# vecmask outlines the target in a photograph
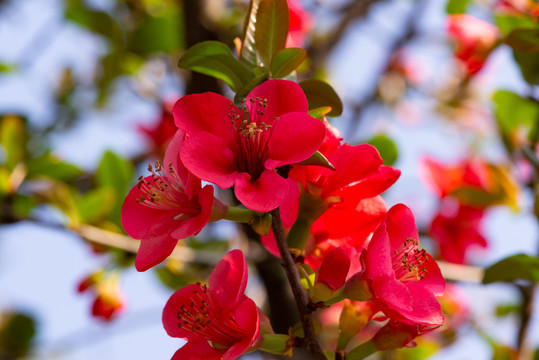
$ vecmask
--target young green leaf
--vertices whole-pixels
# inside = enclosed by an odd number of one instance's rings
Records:
[[[255,36],[256,48],[260,54],[265,63],[269,66],[273,57],[277,52],[285,47],[289,25],[289,14],[288,5],[286,0],[260,0],[256,17],[256,23]]]
[[[178,65],[179,67],[187,69],[211,76],[222,80],[226,83],[236,92],[245,86],[253,77],[251,70],[234,58],[229,48],[223,43],[216,41],[206,41],[197,44],[188,49],[179,60]]]
[[[288,48],[280,50],[276,53],[272,60],[270,70],[271,68],[272,78],[282,78],[286,76],[296,69],[305,59],[307,55],[306,51],[300,48]]]

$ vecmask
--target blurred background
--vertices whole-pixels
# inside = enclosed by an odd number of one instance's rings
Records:
[[[280,264],[248,238],[247,230],[225,221],[209,227],[156,270],[138,274],[132,264],[138,243],[124,235],[119,216],[125,194],[153,160],[160,159],[175,129],[170,112],[173,102],[185,94],[212,91],[229,96],[234,93],[222,81],[177,67],[178,60],[185,49],[203,40],[220,40],[232,48],[241,31],[249,2],[238,0],[0,0],[0,315],[0,359],[168,359],[184,341],[168,337],[161,325],[161,311],[172,291],[206,275],[229,247],[241,247],[258,260],[251,265],[248,293],[260,306],[271,310],[274,328],[286,333],[288,309],[277,309],[271,299],[287,291],[274,286]],[[400,180],[383,196],[389,206],[401,202],[412,208],[426,248],[441,260],[451,284],[442,305],[448,320],[442,331],[418,341],[420,346],[384,355],[387,359],[531,359],[539,343],[539,318],[531,309],[539,302],[530,283],[481,285],[481,269],[515,253],[537,255],[539,248],[534,202],[535,123],[539,120],[537,51],[525,51],[528,61],[518,57],[520,43],[507,40],[508,23],[536,24],[535,1],[454,0],[289,0],[291,24],[287,46],[305,48],[309,57],[296,71],[297,80],[315,77],[329,82],[342,100],[342,116],[329,118],[349,144],[369,142],[378,148],[385,162],[403,171]],[[333,316],[329,313],[323,320],[331,327]]]

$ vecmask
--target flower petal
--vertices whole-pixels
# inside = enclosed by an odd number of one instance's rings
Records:
[[[419,239],[418,231],[415,223],[415,219],[413,214],[409,208],[403,204],[397,204],[390,208],[386,216],[385,222],[387,225],[387,231],[391,244],[391,251],[393,251],[401,245],[407,239],[411,238],[417,240]]]
[[[317,268],[316,283],[320,282],[325,284],[333,291],[335,291],[343,286],[348,274],[350,267],[350,260],[347,252],[342,247],[338,247],[327,253],[318,269]]]
[[[286,199],[288,192],[288,182],[274,171],[270,170],[265,170],[258,179],[250,182],[248,174],[242,178],[238,178],[236,182],[235,193],[239,201],[248,208],[255,211],[266,212],[276,208]]]
[[[387,230],[386,222],[384,221],[376,229],[370,241],[365,253],[365,277],[372,280],[379,278],[393,278],[395,277],[392,265],[390,243],[390,239]]]
[[[181,159],[187,168],[194,174],[202,179],[216,184],[222,188],[226,188],[231,187],[234,183],[236,178],[241,175],[237,171],[234,154],[232,150],[222,138],[213,134],[206,132],[197,132],[186,138],[180,150]]]
[[[207,340],[203,339],[199,339],[195,341],[190,341],[176,351],[171,360],[221,360],[224,350],[214,348],[210,346]]]
[[[220,308],[231,311],[236,308],[241,300],[243,299],[248,277],[247,266],[245,258],[241,250],[232,250],[218,263],[212,272],[209,279],[209,289],[210,295],[214,303],[218,303]]]
[[[235,359],[244,353],[249,347],[255,343],[258,337],[260,329],[260,322],[258,310],[253,300],[247,297],[244,297],[243,301],[239,304],[234,313],[234,318],[239,326],[243,331],[244,337],[241,341],[231,346],[223,355],[223,360],[231,360]]]
[[[324,138],[326,130],[324,124],[320,121],[313,118],[305,112],[295,112],[286,114],[274,121],[271,137],[268,143],[268,155],[264,165],[267,169],[271,170],[283,165],[296,163],[307,159],[319,148]]]
[[[233,130],[228,116],[231,110],[235,109],[238,114],[240,113],[236,106],[232,106],[232,101],[221,95],[210,92],[205,92],[207,93],[187,95],[179,99],[173,106],[173,113],[176,125],[181,129],[185,130],[189,135],[199,132],[208,132],[222,138],[227,142],[233,138]]]
[[[164,327],[168,335],[172,337],[177,337],[186,339],[190,341],[195,341],[204,338],[197,334],[193,333],[189,327],[185,326],[178,326],[179,321],[178,314],[182,306],[189,308],[194,294],[203,298],[207,302],[211,301],[201,285],[196,284],[192,284],[176,291],[169,299],[165,305],[163,312],[162,319]]]
[[[444,320],[440,304],[436,298],[428,289],[424,288],[421,281],[417,282],[412,282],[405,284],[407,285],[413,300],[413,310],[409,311],[401,311],[402,319],[395,319],[399,321],[410,324],[437,325],[441,325]]]
[[[190,198],[201,190],[201,180],[198,178],[187,169],[181,160],[180,155],[180,150],[183,144],[185,136],[185,132],[182,130],[178,130],[170,142],[165,153],[163,166],[166,173],[169,174],[171,166],[178,178],[182,181],[182,186],[187,196]]]
[[[196,198],[192,198],[197,200],[197,204],[193,204],[200,206],[200,214],[182,221],[178,221],[177,228],[170,234],[177,239],[182,239],[198,234],[207,223],[208,223],[211,213],[212,206],[214,198],[213,191],[213,186],[207,184],[200,192]]]
[[[162,262],[172,253],[178,242],[178,238],[173,237],[169,233],[165,232],[160,236],[155,236],[142,239],[135,260],[135,266],[138,271],[142,272]]]
[[[274,117],[279,117],[286,113],[295,112],[302,112],[306,113],[308,110],[308,103],[305,94],[299,85],[293,81],[283,80],[270,80],[264,82],[256,87],[248,94],[246,103],[250,114],[255,114],[258,107],[258,102],[255,98],[268,99],[267,103],[267,107],[263,109],[265,122],[271,124]]]
[[[337,169],[329,176],[328,181],[324,189],[324,196],[326,196],[334,191],[359,181],[369,176],[376,174],[383,162],[377,150],[372,145],[364,144],[354,146],[346,144],[343,144],[330,155],[328,159],[334,166]]]

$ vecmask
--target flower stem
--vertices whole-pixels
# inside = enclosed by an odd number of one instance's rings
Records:
[[[226,215],[225,213],[224,219],[237,222],[244,223],[252,223],[256,217],[261,214],[247,208],[230,206],[227,210]]]
[[[272,229],[282,259],[286,274],[296,301],[304,331],[305,337],[305,341],[307,348],[315,360],[327,360],[321,348],[314,330],[312,316],[307,307],[309,301],[307,296],[301,285],[299,274],[288,248],[281,220],[279,208],[271,211],[272,219]]]

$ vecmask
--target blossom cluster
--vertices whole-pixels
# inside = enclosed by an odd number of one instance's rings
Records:
[[[368,144],[350,145],[342,142],[339,132],[324,119],[311,117],[306,96],[298,83],[286,80],[268,80],[252,90],[239,106],[215,92],[183,96],[174,105],[172,111],[177,130],[166,150],[163,161],[149,166],[150,176],[142,177],[126,197],[122,212],[122,222],[128,234],[142,241],[134,264],[139,271],[144,271],[160,263],[173,252],[179,240],[199,233],[208,222],[224,219],[248,222],[260,233],[263,245],[274,255],[280,256],[273,232],[269,226],[254,227],[254,223],[276,208],[281,208],[282,220],[289,247],[299,265],[306,269],[304,280],[310,302],[323,308],[346,299],[363,303],[363,326],[373,318],[380,330],[369,342],[377,351],[411,345],[416,336],[441,326],[444,320],[437,297],[443,294],[445,282],[434,259],[419,246],[419,238],[413,215],[405,205],[399,204],[389,209],[380,195],[398,179],[400,171],[384,164],[376,148]],[[188,343],[177,351],[172,359],[233,359],[247,351],[258,348],[274,336],[266,317],[244,293],[247,283],[247,263],[241,250],[232,250],[220,261],[210,276],[208,286],[198,283],[182,288],[172,295],[163,312],[163,323],[169,335],[186,339]],[[240,206],[228,206],[216,198],[213,184],[222,189],[232,188]],[[338,351],[346,352],[349,341],[361,330],[362,326],[352,326],[343,331]],[[280,353],[290,351],[288,342]],[[242,218],[237,213],[248,214]]]

